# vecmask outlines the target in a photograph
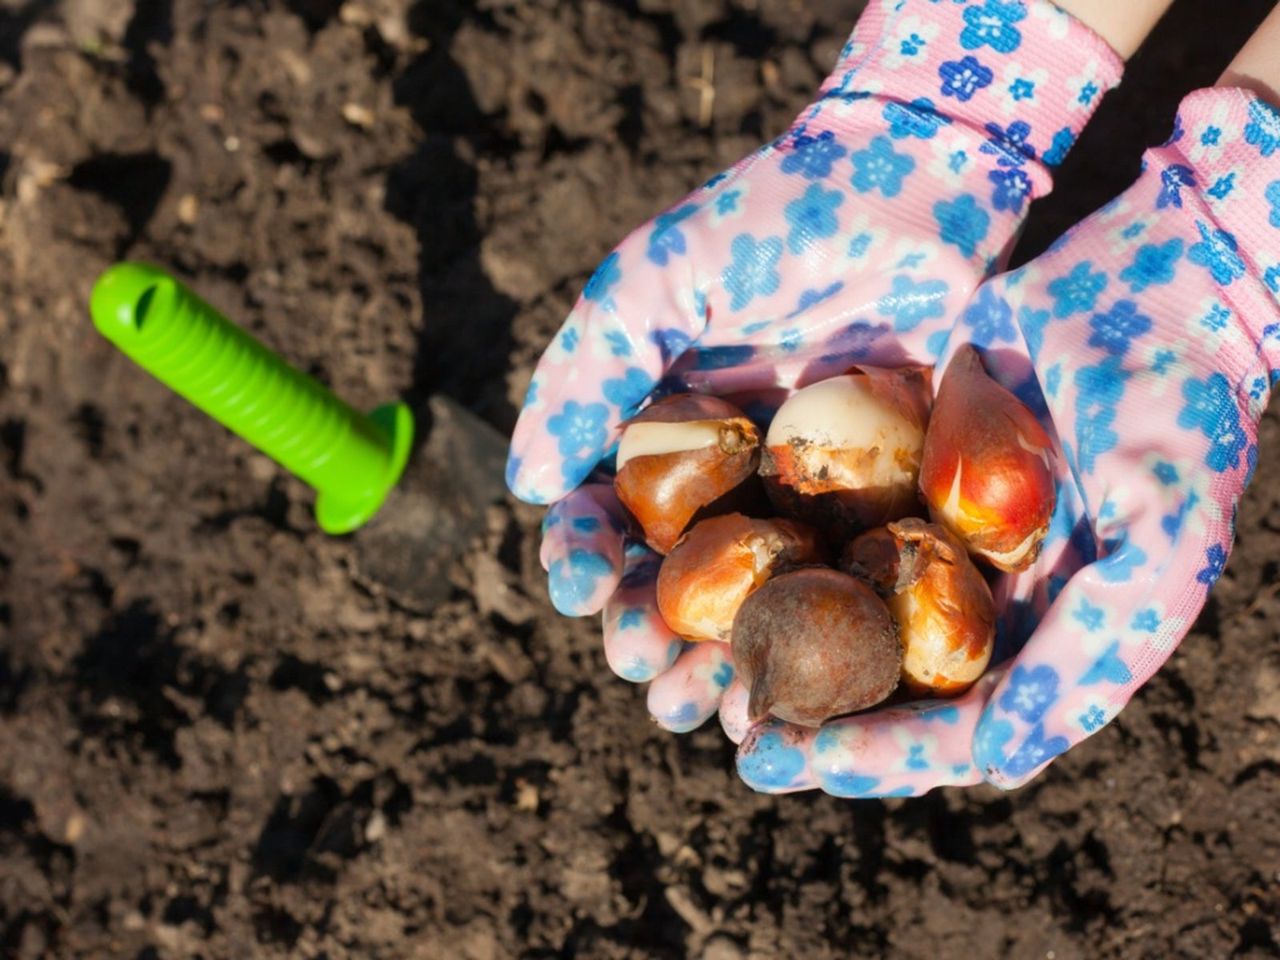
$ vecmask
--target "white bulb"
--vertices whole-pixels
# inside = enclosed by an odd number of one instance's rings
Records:
[[[815,475],[824,465],[834,486],[893,486],[914,483],[923,446],[924,432],[920,424],[870,389],[869,378],[861,375],[845,375],[818,382],[793,394],[779,409],[766,435],[767,447],[792,447],[797,457],[813,461]]]

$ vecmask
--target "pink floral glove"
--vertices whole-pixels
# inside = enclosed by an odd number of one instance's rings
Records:
[[[935,360],[954,318],[980,282],[1003,262],[1031,200],[1051,189],[1051,168],[1060,162],[1108,88],[1118,82],[1122,64],[1100,38],[1044,0],[872,0],[818,100],[778,139],[635,232],[605,259],[536,370],[512,443],[507,480],[514,493],[528,502],[553,504],[545,522],[542,556],[554,605],[567,616],[604,612],[605,651],[613,671],[632,681],[651,681],[650,712],[668,730],[690,731],[710,718],[734,673],[725,644],[706,643],[685,647],[656,614],[653,584],[658,558],[642,546],[625,544],[608,461],[620,422],[657,393],[687,390],[755,397],[827,377],[858,361],[886,365]],[[764,420],[771,409],[747,402],[748,414]]]
[[[830,723],[817,732],[770,723],[753,728],[739,747],[738,769],[747,784],[770,793],[815,788],[840,796],[918,795],[940,785],[981,782],[1015,788],[1038,774],[1051,760],[1108,723],[1172,653],[1195,619],[1226,562],[1233,540],[1236,509],[1257,461],[1257,427],[1280,363],[1280,110],[1242,90],[1213,89],[1184,99],[1171,142],[1148,153],[1140,180],[1122,197],[1074,229],[1038,261],[984,284],[961,316],[954,335],[981,347],[992,373],[1036,410],[1060,441],[1058,508],[1046,547],[1033,571],[1003,580],[996,598],[1008,610],[999,642],[1018,655],[955,702],[886,709]]]

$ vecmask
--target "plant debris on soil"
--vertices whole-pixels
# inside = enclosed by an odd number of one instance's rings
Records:
[[[539,510],[508,501],[487,511],[480,535],[438,568],[440,603],[417,611],[361,584],[352,540],[324,537],[313,522],[311,492],[142,373],[94,332],[85,307],[94,276],[117,257],[154,260],[359,408],[444,395],[507,435],[535,363],[595,265],[629,230],[781,131],[811,98],[856,19],[858,0],[244,0],[0,0],[0,956],[22,958],[235,958],[772,957],[1267,958],[1280,951],[1280,603],[1280,419],[1266,415],[1258,476],[1240,512],[1238,549],[1184,645],[1118,720],[1017,793],[984,787],[881,802],[755,795],[734,777],[732,748],[714,721],[688,737],[665,734],[647,719],[643,689],[615,679],[606,668],[596,619],[566,620],[552,611],[537,558]],[[1024,259],[1132,181],[1143,147],[1166,137],[1180,96],[1211,81],[1271,4],[1179,2],[1061,173],[1059,193],[1038,205],[1017,257]]]

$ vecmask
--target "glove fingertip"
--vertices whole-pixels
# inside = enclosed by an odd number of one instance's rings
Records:
[[[690,732],[705,723],[718,709],[725,690],[734,679],[734,668],[727,644],[708,641],[689,645],[669,669],[660,674],[649,687],[647,703],[651,716],[662,728],[679,733]]]
[[[650,715],[656,724],[666,731],[679,734],[690,733],[702,726],[715,711],[714,704],[709,711],[702,706],[692,701],[688,701],[667,707],[657,706],[650,696]]]
[[[784,793],[814,788],[806,776],[807,758],[804,751],[790,744],[785,733],[786,725],[777,720],[757,725],[751,729],[740,745],[736,757],[736,768],[739,776],[747,786],[760,793]]]
[[[972,748],[973,762],[983,780],[994,787],[1006,791],[1016,790],[1034,779],[1071,746],[1071,742],[1062,734],[1048,735],[1042,724],[1035,724],[1017,744],[1015,724],[1000,714],[995,707],[989,706],[983,713],[975,729]]]
[[[557,611],[568,617],[579,617],[597,614],[602,611],[609,597],[613,593],[621,579],[621,570],[602,552],[575,547],[568,556],[553,560],[548,570],[548,588],[551,601]]]
[[[512,447],[508,452],[504,475],[504,481],[509,491],[519,500],[535,505],[546,505],[547,499],[539,494],[536,489],[527,483],[523,474],[524,458],[518,455]]]
[[[509,449],[504,476],[506,486],[516,498],[531,505],[544,506],[556,503],[585,480],[595,465],[584,462],[572,462],[555,459],[535,458],[521,452],[514,445]]]
[[[647,553],[638,552],[633,544],[627,547],[626,566],[619,587],[605,606],[602,627],[604,651],[608,665],[616,675],[629,682],[648,682],[668,670],[683,650],[685,644],[666,624],[656,607],[650,562]]]
[[[739,677],[735,678],[726,689],[721,701],[719,715],[721,726],[727,737],[735,744],[741,744],[751,729],[748,713],[749,692]]]
[[[638,684],[650,682],[663,672],[670,664],[656,663],[643,657],[636,655],[625,658],[611,658],[606,655],[609,667],[616,676],[625,681]],[[679,647],[678,641],[674,646]]]

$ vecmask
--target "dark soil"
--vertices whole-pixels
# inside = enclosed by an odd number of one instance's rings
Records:
[[[0,0],[0,955],[27,958],[470,958],[535,957],[1262,958],[1280,953],[1280,420],[1267,416],[1263,460],[1241,516],[1239,545],[1203,616],[1176,656],[1117,722],[1016,794],[981,788],[882,803],[753,795],[732,774],[732,749],[714,723],[686,738],[663,734],[646,720],[644,693],[607,672],[596,623],[555,616],[536,559],[540,510],[506,503],[450,570],[447,599],[423,616],[358,586],[351,542],[317,532],[308,491],[141,373],[92,331],[85,304],[95,273],[122,255],[166,263],[221,308],[360,407],[442,392],[509,432],[534,362],[597,261],[630,229],[787,125],[828,69],[861,4],[853,0],[476,0],[239,0]],[[1030,254],[1134,177],[1141,146],[1164,137],[1181,93],[1213,79],[1269,3],[1182,1],[1093,127],[1025,239]],[[710,124],[700,125],[701,78],[715,83]]]

